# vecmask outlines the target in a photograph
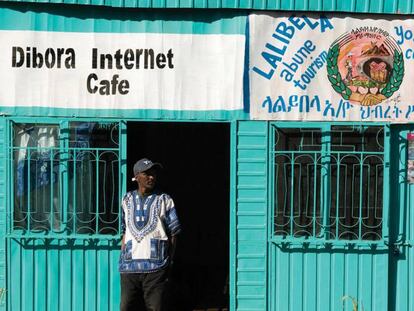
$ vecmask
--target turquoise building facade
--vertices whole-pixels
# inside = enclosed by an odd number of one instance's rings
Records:
[[[183,228],[174,269],[172,307],[178,310],[205,310],[274,311],[373,310],[414,311],[413,279],[414,189],[410,179],[410,133],[414,132],[410,86],[410,67],[414,27],[410,28],[414,1],[327,1],[62,1],[0,2],[0,66],[2,73],[0,99],[0,310],[118,310],[120,295],[118,264],[120,237],[119,203],[121,195],[135,186],[130,180],[133,162],[147,155],[165,166],[161,187],[174,197]],[[388,36],[367,28],[378,36],[370,41],[384,42],[387,52],[378,52],[358,68],[345,61],[356,62],[350,40],[343,44],[338,38],[355,30],[358,23],[383,27]],[[310,66],[304,69],[290,69],[306,88],[297,93],[292,81],[274,80],[281,69],[292,68],[295,52]],[[379,85],[356,84],[356,72],[365,73]],[[298,48],[292,41],[302,36]],[[305,76],[311,67],[314,77]],[[361,55],[375,52],[362,50]]]

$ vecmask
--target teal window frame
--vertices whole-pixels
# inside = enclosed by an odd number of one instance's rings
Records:
[[[359,248],[363,247],[372,248],[387,248],[389,243],[389,201],[390,191],[389,187],[390,175],[390,125],[387,123],[365,123],[343,122],[304,122],[300,123],[296,122],[271,122],[268,127],[269,131],[269,165],[268,169],[269,179],[269,232],[269,242],[274,243],[283,247],[293,247],[296,245],[300,247],[307,246],[341,247],[346,247],[357,244]],[[332,126],[360,126],[367,127],[371,126],[382,127],[384,131],[383,160],[382,217],[381,233],[382,237],[377,240],[368,240],[359,238],[357,239],[346,239],[330,238],[328,233],[324,231],[328,228],[327,223],[329,218],[330,208],[329,187],[328,178],[322,178],[323,196],[321,199],[321,215],[323,218],[323,222],[321,226],[321,233],[317,236],[310,236],[278,235],[274,233],[275,223],[275,150],[275,128],[298,129],[307,129],[316,128],[321,129],[322,133],[329,133]],[[330,135],[322,135],[322,145],[330,145]],[[321,150],[323,157],[329,158],[330,154],[329,149]],[[325,162],[324,166],[330,166]]]
[[[65,169],[63,163],[69,168],[70,153],[79,150],[113,151],[118,153],[118,176],[117,180],[118,186],[118,197],[117,203],[121,201],[122,194],[125,192],[126,186],[126,144],[126,122],[118,119],[74,118],[48,118],[21,117],[19,118],[8,118],[8,133],[7,152],[8,156],[7,167],[9,177],[8,192],[7,216],[6,227],[6,238],[32,238],[55,239],[85,239],[118,240],[121,233],[121,219],[120,210],[118,211],[116,229],[109,233],[99,233],[98,226],[99,210],[93,211],[96,218],[95,232],[91,233],[77,233],[76,230],[68,230],[68,225],[69,205],[70,195],[76,196],[76,191],[69,192],[69,187],[68,168]],[[15,180],[13,162],[13,153],[15,149],[13,145],[13,126],[20,123],[45,125],[55,125],[59,127],[59,146],[55,148],[59,153],[59,170],[60,178],[59,185],[62,195],[58,205],[61,210],[61,230],[53,230],[35,231],[13,228],[14,216],[14,199],[15,193],[14,184]],[[69,135],[70,137],[70,124],[73,122],[89,122],[105,124],[114,123],[118,124],[119,139],[117,148],[81,148],[70,146]],[[98,182],[95,182],[97,199],[98,201]],[[76,167],[73,172],[76,173]],[[98,204],[96,200],[96,208]]]

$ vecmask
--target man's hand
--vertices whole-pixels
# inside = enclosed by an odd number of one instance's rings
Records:
[[[170,246],[169,253],[170,259],[170,263],[172,263],[174,259],[176,247],[177,241],[177,237],[175,236],[171,236],[170,241]]]
[[[124,251],[125,249],[125,235],[123,235],[121,242],[121,250]]]

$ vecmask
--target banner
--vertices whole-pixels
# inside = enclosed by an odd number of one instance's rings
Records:
[[[2,47],[0,54],[0,106],[30,106],[68,108],[107,109],[154,109],[186,111],[217,110],[243,110],[243,76],[245,36],[234,34],[168,34],[146,33],[87,33],[32,31],[0,31],[0,40]]]
[[[414,89],[412,85],[414,78],[414,19],[395,19],[395,15],[388,19],[374,16],[308,15],[298,16],[275,13],[257,13],[249,16],[249,26],[250,38],[249,49],[250,109],[252,119],[273,120],[358,121],[410,122],[414,120]]]

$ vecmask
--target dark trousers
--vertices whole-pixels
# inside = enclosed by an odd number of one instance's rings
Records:
[[[121,302],[120,311],[145,311],[146,306],[147,311],[166,311],[166,292],[167,286],[168,268],[162,270],[150,273],[121,273]],[[145,307],[142,307],[142,301],[144,300]]]

